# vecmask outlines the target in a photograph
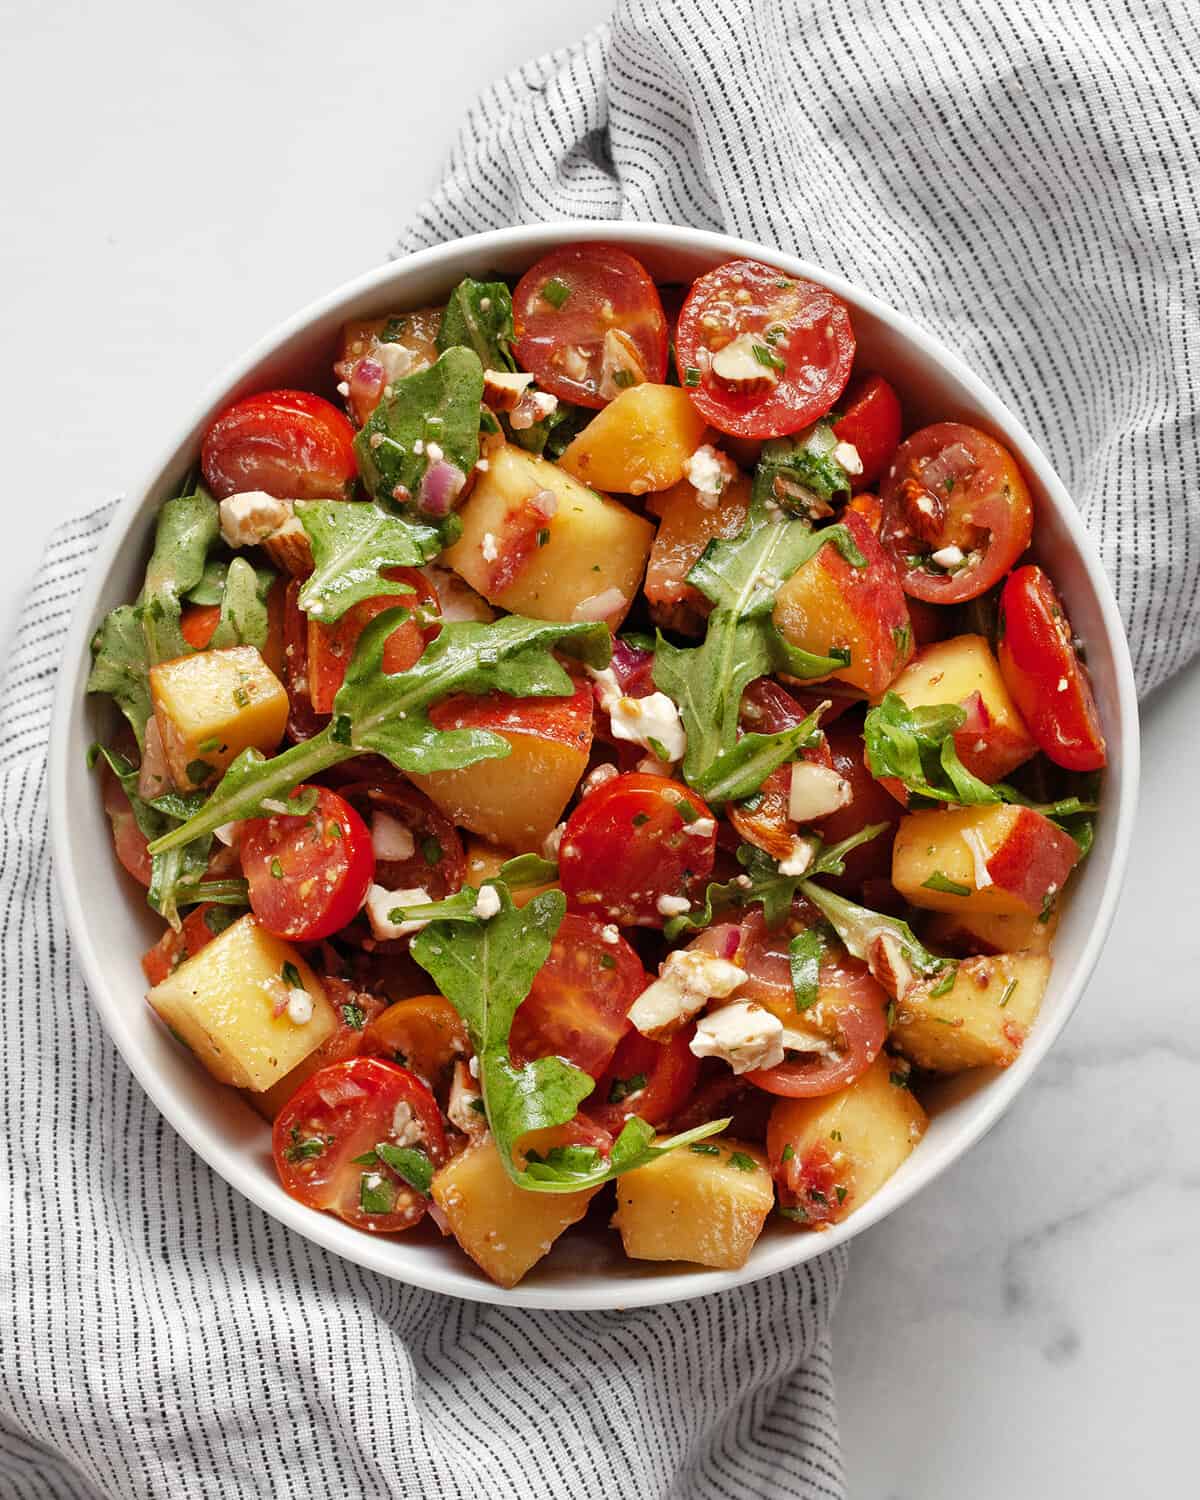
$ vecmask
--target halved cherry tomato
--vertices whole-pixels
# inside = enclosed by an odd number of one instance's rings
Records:
[[[102,803],[111,825],[116,855],[123,868],[142,885],[148,888],[151,880],[152,866],[147,847],[148,841],[138,826],[128,798],[120,782],[106,763],[102,771]]]
[[[764,850],[779,861],[791,855],[796,827],[790,816],[791,764],[777,768],[768,775],[751,805],[730,805],[727,811],[730,822],[742,838]],[[764,677],[751,682],[743,694],[740,713],[741,727],[746,732],[775,733],[800,725],[812,710],[805,708],[773,679]],[[804,748],[800,760],[832,768],[831,756],[823,738],[817,746]]]
[[[353,446],[354,430],[348,419],[330,403],[306,391],[279,389],[253,395],[236,402],[219,415],[203,437],[201,467],[206,484],[218,500],[236,493],[257,491],[289,499],[347,499],[358,473]]]
[[[1008,578],[1000,599],[998,659],[1004,681],[1034,739],[1052,762],[1073,771],[1095,771],[1106,765],[1106,744],[1090,682],[1075,648],[1071,627],[1052,583],[1040,568],[1027,564]]]
[[[662,383],[667,372],[667,325],[658,291],[642,264],[622,249],[606,244],[584,244],[559,248],[538,261],[519,281],[512,296],[517,358],[523,368],[533,373],[539,386],[566,401],[592,408],[602,408],[619,390],[605,379],[605,342],[619,341],[622,354],[633,357],[648,382]]]
[[[207,648],[220,620],[220,607],[215,605],[210,606],[190,605],[183,609],[180,622],[180,631],[188,645],[198,652]]]
[[[425,889],[431,900],[440,900],[461,889],[466,871],[466,856],[457,827],[436,808],[429,798],[383,763],[378,774],[370,779],[349,781],[338,786],[339,793],[369,824],[375,812],[391,818],[409,830],[413,839],[413,853],[408,857],[375,857],[376,880],[390,890]],[[346,764],[358,767],[358,760]]]
[[[632,773],[617,776],[589,794],[577,805],[566,823],[559,854],[561,886],[574,907],[623,924],[662,927],[671,912],[673,898],[688,897],[711,872],[715,856],[716,823],[708,807],[693,791],[673,780],[648,774]]]
[[[1007,448],[986,434],[960,422],[942,422],[921,429],[902,443],[880,486],[884,512],[879,538],[895,559],[906,593],[932,603],[953,604],[976,598],[1004,576],[1031,541],[1033,518],[1032,500],[1023,475]],[[957,549],[963,559],[944,566],[932,557],[947,548]]]
[[[156,986],[169,976],[184,959],[192,957],[211,941],[237,914],[212,903],[205,903],[193,909],[183,921],[181,929],[177,931],[169,927],[157,943],[142,956],[141,964],[150,986]]]
[[[307,1206],[332,1213],[356,1227],[386,1233],[409,1229],[423,1217],[429,1201],[380,1156],[360,1161],[381,1145],[420,1150],[436,1170],[446,1158],[446,1143],[440,1111],[429,1088],[409,1070],[378,1058],[359,1057],[325,1066],[303,1085],[277,1116],[273,1131],[273,1154],[282,1185],[289,1194]]]
[[[339,931],[356,915],[375,874],[371,837],[361,818],[344,799],[326,788],[315,788],[318,797],[312,811],[305,815],[277,814],[246,821],[242,828],[241,850],[243,869],[248,882],[250,906],[265,929],[279,936],[298,941],[315,941]],[[297,798],[309,788],[297,787],[290,796]]]
[[[363,1052],[381,1056],[407,1067],[435,1088],[445,1083],[456,1059],[467,1056],[469,1049],[466,1027],[455,1007],[439,993],[408,997],[389,1006],[370,1023],[364,1038]]]
[[[389,579],[408,584],[412,592],[381,595],[355,603],[335,624],[324,624],[309,616],[307,623],[307,664],[309,697],[314,713],[329,714],[361,634],[374,618],[388,609],[405,608],[412,613],[388,637],[383,649],[382,668],[385,673],[400,673],[412,666],[441,627],[436,623],[423,623],[416,614],[435,615],[440,611],[438,596],[428,581],[417,569],[396,567],[385,571]]]
[[[518,1065],[534,1058],[556,1054],[597,1078],[607,1067],[619,1042],[629,1029],[628,1009],[650,982],[634,949],[614,931],[605,936],[604,924],[596,918],[567,913],[555,935],[548,958],[536,976],[529,994],[516,1011],[509,1038],[510,1054]]]
[[[855,340],[846,304],[825,288],[753,260],[733,260],[696,279],[680,314],[676,338],[676,359],[681,381],[702,415],[718,430],[735,436],[765,438],[796,432],[829,411],[845,388],[854,358]],[[759,389],[738,391],[713,368],[714,355],[743,336],[757,368]]]
[[[635,1115],[658,1127],[683,1108],[694,1091],[701,1064],[688,1048],[695,1026],[689,1025],[675,1032],[666,1042],[657,1042],[631,1029],[621,1040],[604,1074],[599,1078],[594,1093],[584,1102],[583,1109],[615,1136],[627,1119]]]
[[[902,415],[899,399],[893,387],[879,374],[864,374],[851,380],[839,403],[842,415],[833,428],[836,438],[856,447],[864,472],[854,477],[852,487],[855,493],[869,489],[889,464],[899,444],[902,431]]]

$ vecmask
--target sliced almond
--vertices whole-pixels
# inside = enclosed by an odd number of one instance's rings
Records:
[[[492,411],[505,412],[513,410],[534,378],[531,374],[520,372],[501,372],[489,369],[485,371],[483,395],[484,402]]]
[[[282,525],[264,539],[261,545],[276,566],[294,578],[304,579],[313,572],[314,562],[310,540],[300,520],[293,515]]]
[[[794,823],[805,824],[829,815],[846,805],[852,794],[848,781],[831,768],[803,761],[792,764],[789,797],[789,816]]]
[[[755,351],[764,349],[770,357],[770,348],[761,336],[743,332],[712,356],[711,373],[722,387],[734,394],[754,394],[768,390],[778,381],[778,372]]]
[[[605,399],[613,399],[624,389],[647,382],[647,375],[638,355],[637,349],[629,335],[622,330],[613,328],[608,330],[604,337],[598,394]]]

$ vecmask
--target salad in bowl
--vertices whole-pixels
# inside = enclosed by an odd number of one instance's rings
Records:
[[[1013,1065],[1039,1018],[1060,911],[1093,840],[1107,744],[1082,652],[1052,577],[1034,560],[1036,508],[1022,464],[992,433],[945,413],[914,423],[908,391],[861,359],[851,307],[827,287],[756,257],[728,256],[685,283],[654,277],[627,248],[594,240],[556,244],[518,277],[463,277],[440,302],[346,322],[317,389],[272,386],[240,395],[205,425],[189,478],[160,506],[142,587],[98,624],[87,687],[120,710],[91,753],[118,860],[162,923],[142,962],[149,1006],[196,1063],[268,1120],[275,1173],[290,1198],[374,1236],[441,1233],[502,1287],[513,1287],[582,1221],[611,1225],[626,1258],[738,1271],[765,1229],[818,1240],[859,1212],[922,1143],[929,1099],[946,1075]]]

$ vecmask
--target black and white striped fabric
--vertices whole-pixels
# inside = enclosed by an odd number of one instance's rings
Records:
[[[57,532],[23,616],[0,705],[0,921],[5,979],[0,1298],[0,1497],[264,1496],[581,1497],[843,1497],[828,1322],[847,1263],[841,1252],[743,1291],[663,1309],[588,1315],[506,1312],[426,1294],[345,1265],[268,1219],[213,1175],[163,1122],[124,1068],[87,999],[51,885],[46,829],[46,751],[52,686],[72,603],[111,511],[104,509]],[[1194,393],[1197,214],[1191,92],[1200,40],[1184,5],[1075,0],[1035,8],[1028,0],[774,5],[756,0],[631,0],[578,47],[531,64],[489,91],[471,113],[442,185],[400,244],[401,251],[495,225],[577,216],[647,218],[719,227],[807,254],[901,305],[952,343],[1022,413],[1085,508],[1117,587],[1143,691],[1165,680],[1197,648],[1200,515]]]

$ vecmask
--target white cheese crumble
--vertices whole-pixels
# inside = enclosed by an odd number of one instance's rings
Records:
[[[777,1016],[754,1002],[736,1001],[700,1018],[688,1048],[697,1058],[716,1057],[726,1062],[737,1075],[755,1069],[774,1067],[784,1060],[783,1024]]]
[[[393,383],[413,372],[417,360],[412,351],[403,345],[395,342],[379,343],[372,356],[383,369],[386,382]]]
[[[472,912],[473,916],[482,920],[489,920],[501,910],[501,903],[499,895],[494,885],[487,884],[480,888]]]
[[[665,693],[657,692],[639,699],[624,696],[613,669],[609,667],[601,670],[589,668],[589,674],[598,687],[601,706],[609,713],[614,738],[641,745],[657,754],[660,746],[670,762],[682,760],[687,748],[687,736],[675,704]]]
[[[373,814],[371,824],[371,840],[375,857],[380,860],[406,860],[412,857],[415,851],[415,842],[411,829],[389,813],[377,810]]]
[[[481,545],[481,554],[484,561],[489,562],[495,561],[499,555],[497,542],[493,533],[487,531],[483,537]]]
[[[428,904],[431,899],[427,890],[423,888],[415,888],[393,892],[378,884],[372,884],[367,895],[365,906],[374,936],[380,940],[394,940],[419,930],[429,924],[423,920],[403,921],[396,924],[390,920],[389,913],[399,908]]]
[[[305,989],[294,987],[289,989],[286,1009],[289,1019],[296,1025],[305,1025],[311,1020],[314,1008],[312,998]]]
[[[627,596],[617,587],[612,586],[596,594],[589,596],[575,605],[572,611],[572,622],[583,621],[587,622],[604,620],[623,611],[629,603]]]
[[[707,817],[697,817],[690,824],[686,824],[684,830],[685,835],[697,837],[707,837],[712,834],[716,826],[715,819]]]
[[[669,1034],[702,1009],[709,999],[727,999],[746,979],[745,971],[733,963],[695,948],[670,951],[660,968],[659,976],[634,1002],[628,1013],[629,1020],[644,1035],[658,1037]]]
[[[219,512],[222,538],[230,548],[257,545],[293,517],[293,501],[275,497],[260,491],[251,491],[232,495],[220,501]]]
[[[566,826],[565,823],[558,823],[546,836],[542,845],[542,853],[544,858],[552,861],[557,860]]]
[[[408,1103],[402,1100],[396,1103],[389,1133],[392,1140],[399,1148],[418,1146],[423,1138],[423,1132]]]
[[[840,440],[832,450],[832,456],[851,477],[861,475],[865,470],[857,448],[852,444]]]
[[[684,474],[697,493],[697,503],[704,509],[715,509],[724,490],[737,473],[736,465],[725,455],[710,444],[703,444],[684,463]]]
[[[965,555],[957,545],[950,544],[931,553],[931,561],[938,566],[947,570],[960,566],[965,561]]]
[[[848,781],[831,768],[799,760],[792,765],[789,795],[789,818],[796,823],[808,823],[831,814],[847,804],[851,800],[852,790]]]
[[[665,894],[659,896],[656,902],[656,908],[661,915],[668,916],[681,915],[690,910],[691,902],[685,897]]]
[[[619,928],[614,924],[607,924],[601,928],[601,937],[604,942],[608,944],[617,944],[620,940],[620,935]]]

